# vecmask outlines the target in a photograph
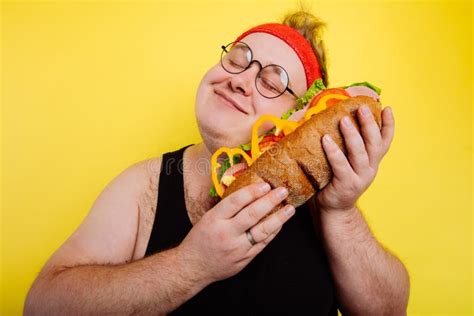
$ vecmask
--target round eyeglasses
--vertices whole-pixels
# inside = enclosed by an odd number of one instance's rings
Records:
[[[287,91],[297,99],[298,98],[294,92],[288,87],[289,83],[289,78],[288,74],[284,68],[278,65],[272,64],[263,67],[259,61],[253,59],[253,55],[249,46],[243,42],[232,42],[225,46],[222,46],[221,63],[222,67],[228,72],[232,74],[238,74],[243,72],[249,68],[253,62],[257,62],[260,66],[260,69],[256,77],[255,84],[258,92],[264,97],[272,99],[280,96]]]

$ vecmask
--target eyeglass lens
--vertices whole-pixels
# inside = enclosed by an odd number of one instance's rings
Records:
[[[270,98],[274,98],[284,93],[288,85],[289,79],[287,73],[281,66],[275,65],[269,65],[262,68],[259,72],[256,78],[256,86],[258,91],[264,96]],[[237,74],[245,71],[252,61],[253,56],[249,46],[242,42],[236,42],[228,44],[222,54],[221,62],[224,69],[230,73]]]

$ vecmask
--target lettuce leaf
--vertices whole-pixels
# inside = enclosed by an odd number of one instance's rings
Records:
[[[249,144],[245,144],[239,145],[239,146],[242,150],[247,151],[251,150],[251,143],[247,143]]]
[[[296,107],[289,110],[284,114],[281,117],[281,119],[286,120],[292,115],[296,112],[304,108],[307,104],[316,94],[322,90],[326,89],[322,81],[322,79],[318,79],[313,82],[313,83],[302,97],[296,100],[297,105],[296,106]]]
[[[297,103],[296,110],[300,110],[320,91],[326,89],[325,85],[324,84],[321,79],[316,79],[306,92],[301,98],[297,99]]]
[[[218,197],[217,191],[216,190],[213,184],[211,188],[210,187],[209,195],[214,198]]]
[[[286,113],[281,116],[282,121],[283,120],[286,120],[298,110],[295,108],[288,110]]]
[[[239,145],[240,148],[245,151],[250,151],[251,149],[251,143],[246,143],[248,144],[243,144]],[[261,135],[263,136],[259,136],[258,141],[259,143],[263,138],[265,136]],[[270,130],[265,133],[265,135],[269,134],[271,131],[275,129],[276,128],[274,128]]]
[[[349,87],[356,86],[364,86],[369,88],[376,92],[379,96],[381,93],[381,89],[376,86],[371,84],[368,82],[357,82],[359,83],[354,83],[350,85],[342,87],[345,89]]]
[[[231,166],[229,157],[226,157],[221,163],[221,167],[219,171],[218,178],[219,182],[226,170],[230,168]],[[241,162],[242,158],[242,156],[238,154],[233,156],[233,164],[236,164]]]

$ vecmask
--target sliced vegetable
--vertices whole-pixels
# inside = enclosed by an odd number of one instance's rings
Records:
[[[316,79],[313,83],[308,89],[303,96],[297,99],[296,102],[296,107],[289,110],[284,114],[281,117],[281,119],[285,120],[289,119],[292,115],[301,110],[305,107],[308,103],[317,93],[326,88],[324,84],[321,79]]]
[[[317,94],[311,101],[309,108],[311,108],[318,105],[318,104],[321,99],[322,98],[328,95],[344,95],[342,96],[350,97],[349,93],[343,89],[341,88],[329,88],[331,89],[326,89]],[[340,99],[336,97],[336,100],[340,100]]]
[[[283,120],[271,115],[263,115],[255,122],[252,128],[251,149],[251,156],[252,162],[256,160],[262,153],[259,147],[259,138],[258,136],[259,128],[263,123],[269,121],[275,124],[275,130],[274,135],[279,135],[282,130],[286,136],[287,135],[294,131],[299,125],[298,122],[290,121]]]
[[[331,106],[340,101],[346,99],[350,98],[349,97],[341,94],[327,94],[319,99],[318,103],[314,106],[309,109],[308,110],[305,115],[304,120],[305,121],[309,120],[312,116],[326,109],[329,105],[326,103],[330,100],[337,100],[337,102],[333,102]]]
[[[318,79],[313,82],[313,83],[308,89],[304,95],[296,101],[297,103],[296,109],[299,110],[303,108],[319,91],[326,89],[325,85],[323,84],[322,79]]]
[[[350,85],[342,87],[345,89],[350,88],[348,87],[359,86],[364,86],[369,88],[374,91],[379,95],[381,94],[381,89],[373,85],[368,82],[357,82],[359,83],[354,83]]]
[[[212,185],[209,192],[209,195],[214,198],[218,197],[218,195],[214,186],[215,185]]]
[[[214,186],[217,194],[222,198],[223,193],[223,189],[221,185],[220,180],[222,180],[218,178],[218,174],[219,168],[220,172],[221,178],[225,171],[226,170],[234,165],[234,161],[235,156],[241,155],[246,161],[248,165],[251,165],[252,159],[240,148],[235,148],[221,147],[212,155],[211,160],[211,175]],[[223,169],[220,169],[223,166],[217,162],[218,157],[223,153],[226,153],[229,159],[228,161],[229,167],[226,163],[226,160],[223,161],[223,165],[225,164],[227,168],[223,172]]]
[[[242,150],[247,151],[251,150],[251,143],[247,143],[249,144],[245,144],[239,145],[239,146]]]
[[[290,121],[295,121],[297,122],[304,118],[304,116],[309,107],[307,104],[304,108],[293,113],[287,120]]]
[[[286,113],[281,116],[281,119],[286,120],[290,117],[296,112],[299,111],[295,108],[291,108],[293,109],[288,110]]]
[[[261,142],[260,143],[272,141],[270,142],[277,142],[284,138],[284,133],[282,132],[278,135],[268,135],[264,136]]]
[[[274,144],[278,142],[282,139],[284,138],[283,132],[278,135],[269,135],[265,136],[261,142],[259,144],[259,149],[261,153],[265,152],[267,150]]]
[[[326,89],[321,79],[317,79],[313,83],[302,97],[297,99],[295,108],[289,110],[279,118],[269,115],[263,115],[255,122],[252,128],[252,137],[250,143],[241,145],[237,148],[231,148],[223,147],[218,149],[211,158],[211,172],[213,184],[209,192],[212,197],[223,196],[224,190],[260,156],[266,150],[292,132],[315,114],[338,103],[342,100],[359,95],[365,95],[373,98],[379,100],[381,89],[367,82],[354,83],[350,85],[339,88],[332,88]],[[267,131],[261,136],[258,135],[259,129],[263,123],[269,121],[276,125],[271,129]],[[217,163],[217,159],[222,153],[226,153],[228,157],[222,160],[222,164]],[[241,161],[245,158],[245,162]]]

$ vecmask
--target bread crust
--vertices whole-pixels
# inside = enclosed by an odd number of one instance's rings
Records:
[[[357,117],[357,109],[363,105],[367,105],[373,114],[380,130],[381,126],[381,104],[370,97],[364,96],[357,96],[342,101],[318,113],[276,144],[266,151],[225,190],[223,197],[224,198],[237,190],[253,183],[267,182],[274,188],[281,186],[286,187],[290,193],[282,204],[291,204],[295,207],[302,205],[316,193],[328,184],[332,176],[332,171],[322,146],[321,139],[323,135],[329,134],[346,156],[347,154],[342,134],[339,129],[339,122],[346,114],[360,133],[360,127]]]

